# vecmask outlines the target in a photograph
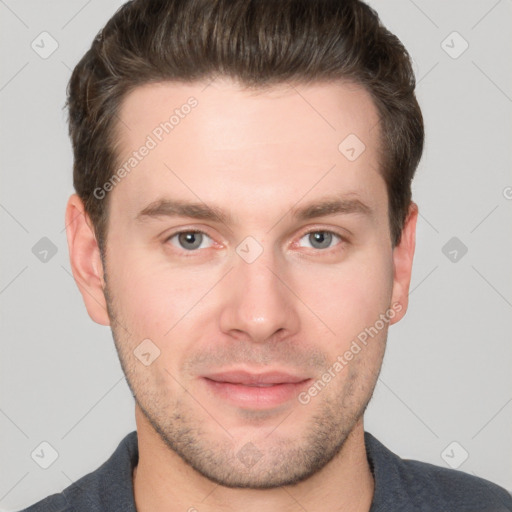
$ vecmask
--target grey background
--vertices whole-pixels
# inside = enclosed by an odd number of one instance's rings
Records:
[[[426,149],[412,189],[420,210],[409,310],[404,320],[390,329],[388,350],[379,382],[366,417],[366,429],[399,455],[445,466],[452,465],[512,489],[512,407],[511,364],[512,252],[511,97],[511,0],[448,1],[442,0],[372,0],[385,25],[400,38],[413,56],[418,82],[418,96],[426,122]],[[63,108],[66,84],[72,69],[100,29],[122,1],[0,1],[1,68],[0,72],[1,170],[0,220],[2,228],[0,291],[1,318],[0,397],[0,510],[15,510],[58,491],[104,462],[124,435],[134,429],[133,400],[123,377],[109,330],[90,321],[70,271],[64,221],[66,199],[72,192],[72,158]],[[58,452],[58,459],[47,469],[42,469],[30,455],[45,440]],[[44,60],[30,45],[45,30],[59,43],[56,51]],[[51,240],[58,252],[43,263],[32,251],[43,236]],[[455,59],[464,44],[454,31],[467,41],[469,48]],[[457,245],[442,249],[453,236]],[[462,257],[461,242],[469,249]]]

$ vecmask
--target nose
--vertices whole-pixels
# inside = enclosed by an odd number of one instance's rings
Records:
[[[233,270],[229,274],[228,279],[224,280],[224,295],[225,299],[220,317],[220,327],[222,331],[237,339],[246,339],[256,343],[261,343],[279,340],[294,334],[299,330],[300,322],[297,308],[300,302],[293,290],[293,280],[284,260],[276,257],[269,249],[264,251],[255,261],[249,263],[235,254],[235,262]]]

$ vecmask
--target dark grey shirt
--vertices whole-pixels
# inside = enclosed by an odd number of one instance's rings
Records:
[[[506,490],[491,482],[459,471],[443,468],[423,462],[402,459],[388,449],[369,433],[365,432],[365,442],[367,455],[375,481],[375,490],[370,512],[503,512],[512,511],[512,497]],[[102,466],[77,481],[58,494],[50,496],[21,512],[135,512],[132,481],[132,471],[138,460],[137,434],[135,430],[126,436],[112,455]]]

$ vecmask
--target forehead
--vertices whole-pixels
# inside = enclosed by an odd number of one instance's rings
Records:
[[[307,193],[309,199],[335,191],[366,194],[375,186],[385,186],[378,171],[379,138],[378,114],[370,95],[361,87],[351,83],[339,82],[304,85],[283,84],[276,87],[257,90],[244,89],[228,79],[190,84],[166,82],[139,86],[124,98],[119,113],[118,169],[124,166],[125,172],[113,191],[112,202],[134,216],[142,207],[168,193],[174,196],[206,202],[226,203],[243,208],[297,201]]]

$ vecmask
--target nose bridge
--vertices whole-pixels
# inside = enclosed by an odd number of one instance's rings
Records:
[[[262,243],[251,237],[247,237],[237,247],[234,257],[234,266],[227,284],[227,300],[221,316],[221,327],[225,332],[232,331],[243,331],[251,340],[260,342],[268,340],[273,336],[294,332],[298,327],[298,316],[296,311],[294,296],[283,282],[285,277],[283,260],[277,256],[272,247],[263,247]]]

